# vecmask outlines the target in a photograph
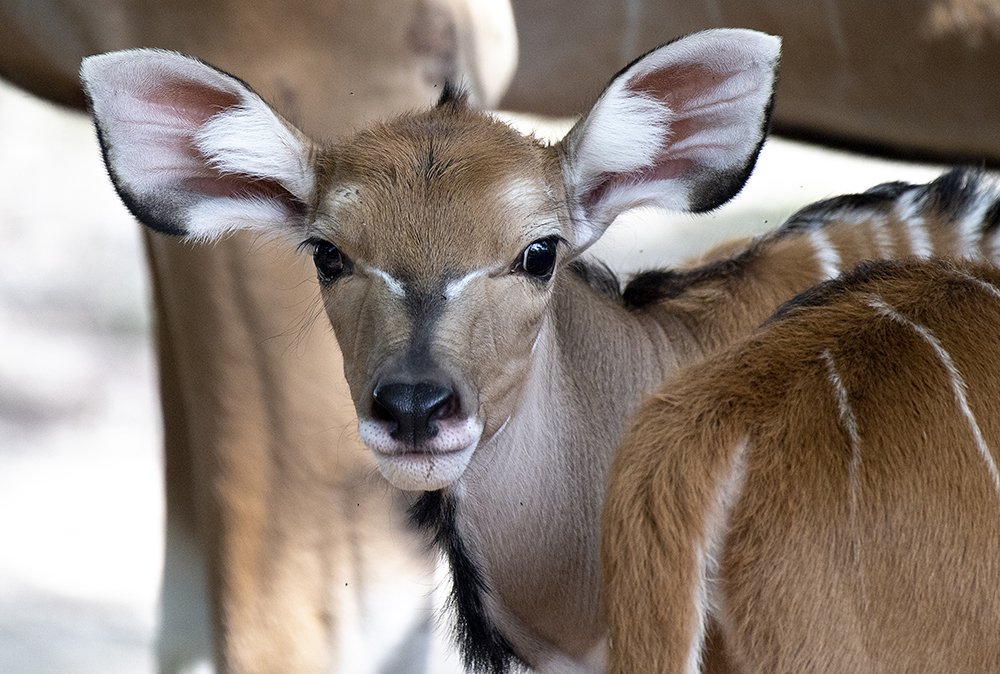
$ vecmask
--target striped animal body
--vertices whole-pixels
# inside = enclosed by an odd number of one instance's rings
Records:
[[[920,672],[1000,672],[1000,367],[1000,270],[991,265],[913,259],[869,264],[797,296],[748,337],[672,377],[641,405],[612,467],[603,525],[603,557],[612,641],[612,672],[677,672],[717,671],[789,673]],[[947,191],[963,174],[949,174],[935,187],[919,190],[892,187],[909,218],[947,216],[959,234],[994,229],[996,206],[974,193]],[[980,251],[981,241],[951,241],[953,252]],[[940,235],[929,226],[927,239]]]
[[[775,230],[745,242],[727,242],[708,252],[698,263],[682,270],[666,270],[641,273],[627,284],[622,297],[627,306],[648,311],[665,323],[678,322],[688,328],[696,345],[681,359],[686,364],[747,334],[766,319],[776,307],[810,286],[833,278],[867,260],[937,257],[986,261],[1000,261],[1000,186],[993,176],[969,169],[953,169],[929,184],[886,183],[859,194],[844,195],[820,201],[803,208]]]

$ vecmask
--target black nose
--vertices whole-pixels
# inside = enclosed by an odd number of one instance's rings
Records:
[[[424,440],[435,437],[439,431],[433,420],[446,418],[456,413],[455,394],[448,388],[430,383],[404,384],[400,383],[378,384],[373,394],[373,413],[376,418],[391,422],[390,435],[394,439],[415,445]]]

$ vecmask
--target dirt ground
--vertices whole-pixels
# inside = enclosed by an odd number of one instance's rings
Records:
[[[83,116],[61,110],[0,84],[0,671],[21,674],[146,674],[155,671],[152,653],[163,542],[160,439],[146,274],[136,225],[120,205],[106,179],[89,123]],[[713,239],[770,228],[804,204],[821,197],[860,190],[888,180],[924,181],[939,172],[934,168],[873,161],[785,142],[770,142],[747,189],[733,203],[708,216],[666,218],[660,213],[642,213],[615,227],[597,252],[622,270],[672,263],[705,249]]]

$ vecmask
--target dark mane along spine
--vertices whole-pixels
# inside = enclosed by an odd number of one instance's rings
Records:
[[[891,216],[899,219],[916,218],[933,230],[929,233],[934,240],[941,232],[945,238],[960,239],[963,235],[959,230],[967,227],[967,235],[975,236],[977,243],[996,234],[1000,224],[1000,190],[978,170],[956,167],[929,183],[918,185],[901,182],[881,184],[861,193],[844,195],[822,200],[804,207],[775,229],[751,242],[746,248],[729,258],[687,270],[655,270],[642,272],[629,281],[623,292],[623,302],[628,309],[641,309],[660,302],[678,298],[693,290],[744,273],[749,265],[772,250],[779,242],[813,233],[839,231],[841,236],[863,237],[863,228]],[[867,255],[855,260],[843,259],[842,271],[847,271],[866,260],[881,259],[881,252],[869,250]],[[888,257],[923,256],[912,251],[898,251]],[[975,218],[974,228],[963,222],[970,218]],[[935,249],[923,254],[941,255]]]

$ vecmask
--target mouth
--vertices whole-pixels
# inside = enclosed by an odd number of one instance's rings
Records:
[[[411,491],[434,491],[451,485],[461,477],[477,447],[483,428],[481,423],[472,419],[468,419],[460,423],[448,424],[449,428],[442,428],[437,436],[417,447],[392,439],[386,424],[376,420],[359,421],[359,438],[374,453],[379,471],[396,488]]]

